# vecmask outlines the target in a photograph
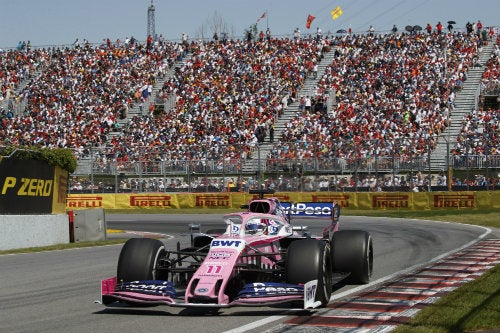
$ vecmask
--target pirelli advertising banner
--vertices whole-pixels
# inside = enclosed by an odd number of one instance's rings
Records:
[[[345,193],[323,192],[279,192],[274,194],[281,202],[336,202],[344,209],[389,210],[427,210],[460,209],[467,210],[493,208],[500,208],[500,191],[486,192],[381,192],[360,193],[350,192]],[[237,209],[242,205],[253,199],[257,199],[258,195],[243,193],[219,192],[221,193],[158,193],[136,194],[72,194],[68,196],[67,205],[67,210],[95,208],[116,209],[162,209],[169,210],[179,208]]]
[[[21,215],[44,214],[60,214],[66,211],[68,172],[58,167],[50,165],[45,162],[37,160],[23,160],[8,158],[4,158],[0,160],[0,214],[10,215],[11,214]]]
[[[246,203],[244,194],[222,193],[173,194],[165,193],[143,193],[139,194],[68,194],[67,209],[70,210],[95,208],[114,209],[155,209],[200,208],[228,208],[239,207],[241,204]]]

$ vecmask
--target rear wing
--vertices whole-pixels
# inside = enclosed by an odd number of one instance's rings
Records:
[[[300,218],[327,218],[332,220],[332,223],[338,222],[340,215],[340,205],[337,204],[337,202],[303,202],[299,203],[287,202],[281,202],[282,207],[289,217]]]
[[[323,239],[332,239],[333,235],[339,229],[340,205],[336,202],[306,202],[298,203],[282,202],[281,206],[287,214],[290,222],[291,222],[292,218],[320,218],[329,219],[330,221],[329,225],[324,228],[322,233]]]
[[[257,194],[259,195],[259,199],[263,199],[265,194],[274,194],[275,192],[275,190],[271,189],[250,189],[249,192],[249,194]]]

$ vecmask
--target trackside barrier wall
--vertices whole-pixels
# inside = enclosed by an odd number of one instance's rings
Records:
[[[68,224],[68,216],[65,209],[67,196],[68,172],[57,166],[51,165],[44,161],[33,159],[16,159],[16,157],[0,157],[0,250],[45,246],[69,242]]]
[[[338,202],[343,209],[390,210],[432,210],[455,209],[466,210],[489,209],[500,209],[500,191],[463,191],[461,192],[389,192],[358,193],[320,192],[278,192],[273,195],[279,198],[283,202]],[[216,209],[223,208],[238,209],[242,204],[246,204],[250,199],[256,199],[257,195],[246,193],[224,193],[176,193],[130,194],[69,194],[67,200],[67,210],[76,210],[93,208],[112,209],[130,209],[137,210],[158,209],[173,210],[179,208],[212,208]]]
[[[73,215],[73,224],[72,222],[74,242],[91,241],[98,241],[105,240],[107,237],[106,231],[107,227],[104,209],[100,208],[101,209],[89,209],[74,211],[68,212],[68,216]],[[72,230],[70,228],[70,235],[72,234]]]
[[[55,215],[0,215],[0,250],[5,250],[34,247],[46,246],[65,243],[69,243],[68,222],[68,218],[67,214],[57,214]]]

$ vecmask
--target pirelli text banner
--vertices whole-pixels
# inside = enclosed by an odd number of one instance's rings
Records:
[[[116,209],[144,209],[159,208],[166,209],[179,208],[178,199],[176,195],[162,193],[156,194],[98,194],[74,194],[68,195],[67,206],[67,210],[89,209],[93,208]]]
[[[273,194],[283,202],[336,202],[344,209],[391,210],[428,210],[459,209],[466,210],[496,208],[500,208],[500,191],[486,192],[378,192],[368,193],[364,192],[358,193],[350,192],[346,193],[326,192],[280,192]],[[237,209],[243,204],[258,197],[255,194],[221,192],[217,193],[163,193],[119,194],[70,194],[67,199],[67,210],[95,208],[116,209],[168,209],[184,208]]]

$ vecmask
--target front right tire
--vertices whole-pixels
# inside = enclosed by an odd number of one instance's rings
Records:
[[[347,281],[354,284],[368,284],[371,278],[373,269],[373,247],[371,235],[368,232],[360,230],[342,230],[334,233],[331,243],[332,245],[332,262],[334,272],[350,273]]]

